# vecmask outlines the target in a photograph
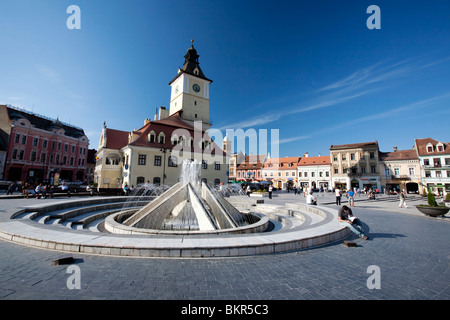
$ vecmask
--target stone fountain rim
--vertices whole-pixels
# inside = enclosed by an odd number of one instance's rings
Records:
[[[227,234],[261,233],[268,229],[270,219],[266,215],[259,213],[252,212],[247,214],[257,215],[260,219],[258,222],[248,225],[235,228],[231,228],[214,230],[169,230],[147,229],[128,226],[117,222],[116,218],[120,215],[126,213],[126,211],[122,211],[110,215],[105,218],[105,224],[104,222],[105,229],[113,234],[146,235],[204,235]]]

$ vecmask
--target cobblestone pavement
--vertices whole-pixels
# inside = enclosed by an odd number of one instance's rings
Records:
[[[399,300],[414,299],[445,300],[450,299],[450,223],[448,218],[431,218],[421,215],[412,205],[421,202],[421,198],[408,198],[410,208],[399,208],[397,199],[387,197],[369,201],[360,196],[353,213],[361,219],[369,231],[370,240],[366,241],[352,237],[348,239],[357,243],[357,247],[347,247],[341,242],[309,250],[279,254],[231,258],[193,259],[121,258],[74,254],[76,270],[72,272],[68,265],[52,265],[52,261],[65,254],[22,246],[0,240],[0,300],[30,299],[122,299],[204,300],[315,299],[323,300],[338,299]],[[11,213],[21,206],[48,200],[22,199],[0,199],[0,221],[7,221]],[[277,197],[265,203],[304,202],[302,196],[280,192]],[[325,194],[318,202],[333,207],[334,197]],[[80,288],[68,289],[78,283]]]

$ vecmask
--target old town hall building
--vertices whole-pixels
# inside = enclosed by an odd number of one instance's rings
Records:
[[[144,124],[140,129],[127,132],[108,128],[105,122],[102,130],[96,157],[97,161],[94,178],[100,188],[121,188],[126,184],[130,186],[135,186],[148,182],[155,184],[173,185],[179,181],[181,172],[182,161],[186,159],[197,161],[201,167],[201,179],[211,185],[215,185],[228,182],[227,154],[204,132],[211,127],[209,119],[209,87],[212,81],[206,77],[199,65],[199,56],[193,45],[187,50],[183,67],[179,69],[177,74],[170,82],[171,89],[170,108],[159,107],[153,120],[145,119]]]

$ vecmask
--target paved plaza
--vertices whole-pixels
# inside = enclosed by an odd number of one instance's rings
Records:
[[[128,258],[93,255],[71,254],[76,260],[70,265],[52,265],[53,261],[65,255],[59,252],[33,248],[0,240],[0,300],[33,299],[108,299],[133,300],[137,299],[164,300],[278,300],[319,299],[406,300],[411,299],[444,300],[450,299],[450,231],[450,218],[430,218],[420,214],[413,205],[425,202],[422,197],[409,197],[407,201],[409,208],[398,208],[398,197],[381,196],[378,200],[366,200],[364,196],[356,197],[355,215],[360,217],[369,233],[370,240],[365,241],[352,236],[347,239],[357,243],[357,247],[347,247],[341,241],[316,248],[296,252],[231,258],[203,258],[191,259],[169,258]],[[0,222],[8,221],[10,216],[23,206],[56,199],[5,199],[0,197]],[[304,203],[305,197],[282,191],[271,200],[264,198],[268,204]],[[319,204],[336,208],[333,194],[318,195]],[[73,286],[73,275],[78,275],[79,288]]]

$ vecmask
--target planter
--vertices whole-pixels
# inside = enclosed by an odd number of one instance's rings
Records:
[[[441,216],[443,217],[450,209],[449,207],[445,207],[439,206],[441,207],[420,206],[416,206],[417,209],[422,213],[426,215],[434,217]]]

